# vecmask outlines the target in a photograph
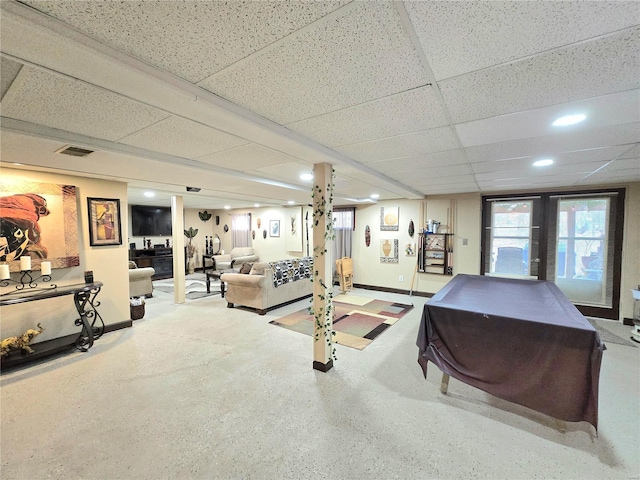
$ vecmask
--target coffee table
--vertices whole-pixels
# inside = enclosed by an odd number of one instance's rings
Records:
[[[224,298],[225,294],[225,283],[221,279],[221,275],[225,273],[238,273],[240,269],[225,269],[221,270],[205,270],[206,283],[206,287],[207,293],[210,293],[210,289],[211,279],[220,280],[221,284],[221,288],[220,289],[221,293],[221,297]]]

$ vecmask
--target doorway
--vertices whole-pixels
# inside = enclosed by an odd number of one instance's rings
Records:
[[[481,274],[514,278],[536,279],[553,281],[584,315],[615,319],[619,319],[619,301],[624,209],[624,189],[600,191],[542,193],[537,195],[489,196],[483,197]]]

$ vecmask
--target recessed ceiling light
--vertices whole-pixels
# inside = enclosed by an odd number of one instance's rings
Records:
[[[260,208],[260,204],[256,203],[255,202],[254,207],[258,208],[259,206]]]
[[[551,159],[540,159],[542,160],[535,161],[533,164],[533,166],[540,167],[552,165],[555,162]]]
[[[370,198],[374,199],[378,199],[379,198],[379,194],[373,194],[369,196],[371,197]]]
[[[147,197],[154,197],[155,195],[155,193],[151,191],[146,191],[145,193],[144,191],[144,196]]]
[[[295,203],[295,201],[291,200],[289,200],[288,203],[289,204],[291,205]]]
[[[20,166],[24,164],[20,163],[14,162],[13,165]]]
[[[566,115],[559,118],[555,120],[552,124],[554,126],[568,126],[576,124],[581,122],[586,119],[586,114],[573,114],[571,115]]]
[[[225,210],[229,210],[231,207],[227,205],[225,205],[224,208]]]
[[[300,175],[300,179],[304,181],[309,181],[313,180],[313,174],[308,173],[304,173]]]

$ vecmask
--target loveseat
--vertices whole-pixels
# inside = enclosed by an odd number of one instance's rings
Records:
[[[312,295],[313,291],[312,277],[313,257],[305,257],[298,259],[288,259],[275,262],[268,262],[254,263],[249,274],[237,273],[226,273],[221,276],[221,281],[226,284],[226,298],[229,308],[233,308],[236,304],[256,309],[259,314],[263,315],[272,308],[298,300]]]
[[[132,261],[129,261],[129,291],[130,297],[139,297],[141,296],[152,297],[153,288],[152,277],[155,273],[155,269],[152,267],[148,267],[138,268],[136,263]]]
[[[215,255],[211,257],[214,261],[214,270],[223,270],[238,267],[244,262],[256,262],[260,259],[255,253],[253,247],[237,247],[232,249],[229,254]]]

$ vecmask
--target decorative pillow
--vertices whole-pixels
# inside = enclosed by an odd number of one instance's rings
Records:
[[[249,274],[252,268],[252,264],[244,261],[240,269],[239,273],[244,274]]]
[[[263,262],[259,262],[261,263],[254,263],[250,272],[250,275],[264,275],[268,264]]]

